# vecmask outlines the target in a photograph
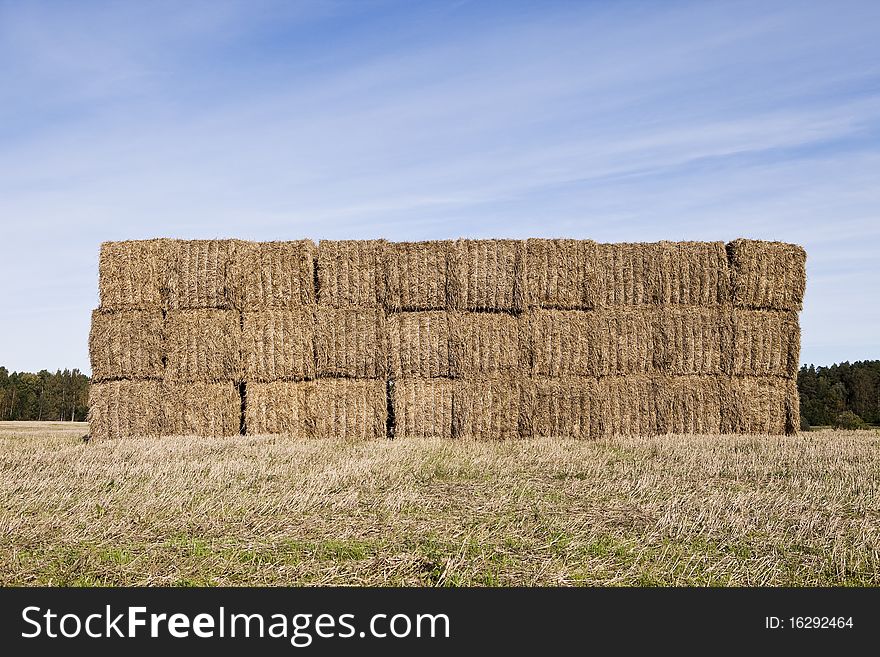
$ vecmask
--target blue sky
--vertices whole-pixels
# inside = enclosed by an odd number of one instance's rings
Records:
[[[87,372],[89,312],[97,303],[97,255],[100,241],[158,236],[270,239],[572,236],[606,241],[725,240],[743,236],[798,242],[808,250],[808,288],[802,320],[804,363],[880,358],[880,51],[878,2],[268,2],[0,2],[0,221],[2,226],[0,363],[18,371],[75,367]]]

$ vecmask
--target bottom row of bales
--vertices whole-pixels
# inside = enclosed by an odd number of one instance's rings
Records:
[[[629,376],[567,379],[496,379],[474,380],[430,379],[369,380],[325,379],[311,382],[231,383],[171,384],[159,381],[113,381],[93,384],[90,399],[92,436],[97,439],[131,436],[197,435],[216,436],[275,434],[319,438],[371,439],[390,437],[428,437],[494,440],[538,436],[585,438],[618,435],[749,433],[790,434],[798,431],[798,394],[794,380],[780,377],[738,377],[692,376],[670,377]]]

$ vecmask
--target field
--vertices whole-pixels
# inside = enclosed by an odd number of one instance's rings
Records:
[[[127,440],[83,445],[84,423],[0,423],[0,585],[516,585],[880,585],[880,433],[816,431],[796,437],[677,436],[611,439],[589,442],[546,440],[498,442],[405,441],[355,442],[266,438]]]

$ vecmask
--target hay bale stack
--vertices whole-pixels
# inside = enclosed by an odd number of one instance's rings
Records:
[[[456,378],[517,376],[521,369],[521,348],[527,340],[525,334],[525,322],[516,316],[504,313],[460,312],[449,313],[450,372]]]
[[[99,266],[99,284],[100,306],[102,310],[111,311],[157,309],[162,307],[167,286],[169,240],[163,239],[103,242],[100,247]]]
[[[314,260],[316,256],[315,244],[309,240],[291,241],[253,242],[237,242],[232,256],[233,262],[232,288],[228,296],[232,306],[241,310],[292,309],[315,304]],[[207,250],[207,245],[201,245],[202,250]]]
[[[655,388],[654,392],[655,398],[658,433],[685,434],[719,434],[721,426],[721,385],[717,376],[675,376],[671,377],[659,377],[654,380]]]
[[[481,378],[473,378],[465,380],[455,381],[453,389],[452,418],[452,434],[454,438],[484,440],[512,439],[519,437],[520,407],[520,393],[517,379]]]
[[[674,375],[718,374],[721,370],[722,350],[722,312],[718,308],[695,306],[662,306],[650,313],[651,329],[651,355],[653,371],[663,374]]]
[[[385,261],[388,244],[387,240],[323,240],[319,243],[317,262],[318,302],[321,306],[341,307],[376,307],[384,305],[386,296]]]
[[[244,378],[249,382],[268,382],[278,380],[296,380],[313,379],[316,375],[315,344],[315,305],[287,309],[275,308],[256,311],[246,311],[242,313],[241,355]]]
[[[161,435],[174,436],[184,436],[220,437],[240,434],[241,402],[238,387],[232,382],[209,383],[205,382],[165,382],[162,389],[161,405],[163,422]]]
[[[525,307],[526,288],[525,275],[525,241],[493,239],[481,240],[460,239],[455,243],[451,259],[451,307],[471,311],[483,310],[517,312]]]
[[[453,375],[451,355],[451,338],[449,313],[445,311],[428,311],[424,312],[405,312],[393,314],[388,317],[389,352],[392,377],[396,379],[414,377],[426,378],[449,377]]]
[[[528,324],[529,344],[524,357],[531,360],[531,373],[538,377],[560,377],[601,376],[649,373],[651,366],[651,325],[648,317],[639,311],[622,308],[610,310],[588,311],[537,310],[529,313]]]
[[[796,377],[799,363],[800,343],[800,331],[797,312],[791,311],[754,310],[734,309],[728,316],[724,328],[724,372],[733,375]]]
[[[594,438],[601,434],[601,401],[598,396],[598,383],[596,378],[532,378],[523,380],[521,387],[520,432],[521,437],[568,437],[582,439]]]
[[[135,381],[123,380],[116,381],[92,382],[89,391],[89,429],[92,440],[98,441],[115,438],[136,437],[159,437],[162,432],[163,422],[161,402],[162,394],[162,383],[154,380]]]
[[[166,314],[165,331],[167,357],[165,372],[165,381],[179,382],[242,381],[242,374],[240,314],[236,311],[211,309],[171,310]]]
[[[89,350],[93,381],[104,381],[114,379],[161,379],[164,374],[163,316],[160,309],[111,312],[93,310],[89,341]]]
[[[320,438],[340,438],[350,440],[364,440],[385,438],[387,425],[387,395],[385,380],[365,380],[323,379],[306,388],[306,402],[308,421],[313,428],[313,436]]]
[[[384,310],[380,308],[339,308],[319,306],[317,310],[316,347],[317,371],[319,377],[343,377],[385,379],[388,368],[388,332]]]
[[[445,438],[453,438],[453,395],[455,383],[450,379],[429,379],[405,378],[392,381],[392,405],[395,423],[394,438],[426,437]]]
[[[722,381],[721,418],[721,432],[740,434],[795,434],[799,429],[799,399],[795,380],[775,377],[734,376]]]
[[[739,239],[727,244],[733,304],[739,308],[801,311],[806,281],[806,254],[803,248],[795,244]]]
[[[658,425],[655,381],[647,376],[633,375],[617,377],[603,377],[597,381],[597,400],[600,407],[600,433],[605,436],[628,435],[655,435],[658,431]]]
[[[450,288],[450,263],[455,245],[455,241],[429,241],[425,242],[397,242],[388,244],[384,279],[387,285],[386,308],[392,312],[448,309],[455,306],[454,296],[455,290]]]
[[[246,390],[246,402],[245,423],[247,435],[277,434],[295,437],[308,437],[314,434],[314,419],[310,422],[306,404],[306,397],[315,385],[311,382],[274,381],[265,383],[248,383]]]
[[[597,244],[589,240],[557,239],[529,239],[526,243],[525,269],[524,274],[526,286],[526,304],[542,308],[563,309],[595,309],[598,301],[600,276],[600,264],[597,258]]]
[[[225,309],[237,307],[239,300],[238,286],[236,282],[236,252],[239,247],[246,248],[239,240],[171,240],[168,244],[168,288],[166,306],[170,309],[202,309],[206,308]]]

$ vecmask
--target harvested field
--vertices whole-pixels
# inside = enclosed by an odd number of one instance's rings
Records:
[[[403,312],[389,315],[388,322],[389,353],[391,364],[391,372],[394,379],[413,377],[428,378],[453,376],[453,372],[450,317],[447,311],[429,311],[425,312]]]
[[[384,305],[386,296],[385,265],[386,252],[388,244],[387,240],[322,240],[318,247],[317,272],[319,305],[335,307],[378,307]]]
[[[161,390],[162,436],[190,436],[213,437],[231,436],[240,434],[241,410],[241,399],[236,384],[224,382],[218,383],[191,382],[187,383],[165,383]]]
[[[803,248],[795,244],[739,239],[727,245],[730,262],[731,285],[733,303],[738,307],[754,309],[801,311],[806,282],[806,254]]]
[[[465,310],[522,311],[526,306],[525,259],[525,242],[520,240],[474,240],[460,239],[455,244],[452,257],[451,278],[453,282],[451,296],[452,307]]]
[[[240,314],[236,311],[209,309],[168,311],[165,323],[165,332],[167,359],[164,380],[174,382],[242,381],[241,336]]]
[[[429,379],[405,378],[392,381],[392,404],[395,422],[395,439],[408,438],[442,438],[447,439],[453,437],[453,398],[455,382],[450,379]]]
[[[168,270],[167,256],[170,240],[162,239],[135,241],[105,242],[101,244],[99,262],[99,288],[101,309],[107,311],[159,309],[163,306]]]
[[[389,242],[387,249],[385,279],[387,287],[386,305],[388,310],[394,312],[428,310],[442,310],[455,307],[454,291],[449,284],[451,263],[454,253],[455,241],[428,241],[424,242]]]
[[[113,379],[161,379],[164,375],[164,363],[165,349],[163,333],[163,315],[160,309],[111,312],[93,310],[89,341],[89,351],[92,368],[92,380],[97,382]]]
[[[86,424],[0,423],[0,586],[194,585],[543,586],[595,585],[670,586],[880,586],[880,469],[880,435],[876,432],[811,432],[798,437],[758,435],[630,437],[594,440],[455,441],[435,439],[366,442],[281,439],[274,436],[112,441],[82,445]]]
[[[89,433],[95,441],[129,437],[155,437],[160,435],[163,424],[163,418],[161,412],[162,384],[158,381],[133,381],[122,380],[91,384],[89,400]]]
[[[313,379],[316,374],[315,345],[315,305],[292,309],[270,309],[242,313],[242,323],[241,351],[245,379],[250,382],[265,382],[279,380],[294,380]]]
[[[384,310],[380,308],[336,308],[319,306],[317,310],[316,343],[317,373],[319,377],[346,377],[385,380],[388,368],[388,332]]]
[[[233,256],[234,284],[229,296],[233,307],[246,311],[255,311],[267,309],[294,309],[315,304],[314,263],[316,252],[314,244],[309,239],[283,242],[237,242]]]

